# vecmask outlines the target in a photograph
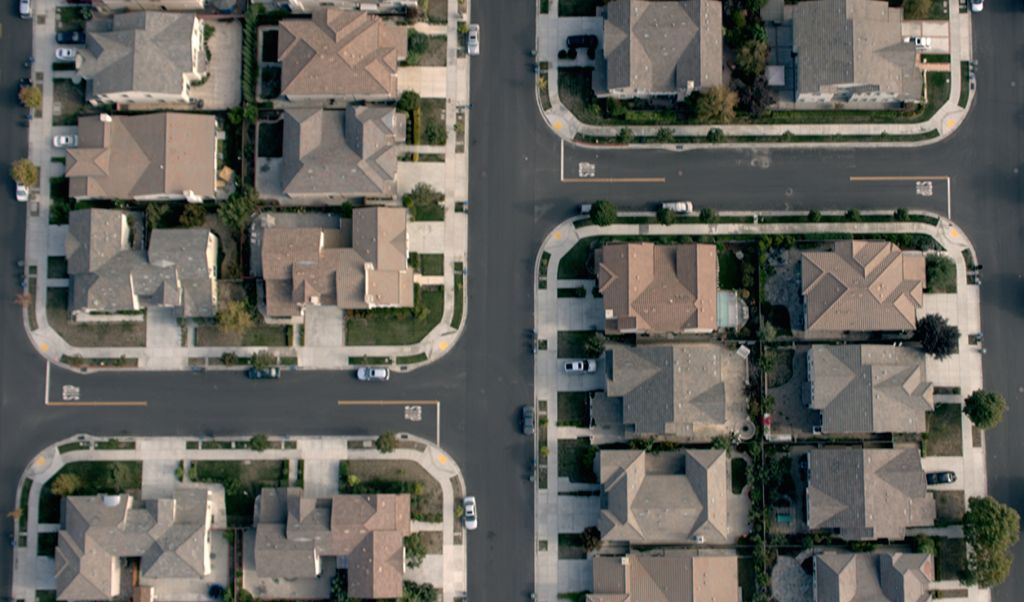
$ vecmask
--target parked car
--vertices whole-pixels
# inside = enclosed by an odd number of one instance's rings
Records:
[[[261,380],[262,379],[280,379],[280,369],[276,367],[261,368],[251,367],[246,372],[246,376],[251,379]]]
[[[468,496],[463,499],[463,519],[466,530],[474,530],[478,527],[477,507],[475,497],[471,496]]]
[[[565,373],[570,374],[592,373],[596,372],[597,366],[596,360],[589,359],[587,360],[577,360],[567,361],[563,363],[563,369]]]
[[[971,0],[970,5],[971,12],[978,13],[982,12],[984,5],[983,0]]]
[[[56,41],[60,44],[85,44],[85,34],[81,31],[67,31],[56,33]]]
[[[575,35],[567,37],[566,44],[569,49],[584,48],[590,49],[592,48],[596,48],[598,44],[598,39],[596,35]]]
[[[472,56],[480,55],[480,28],[479,24],[471,24],[468,29],[467,44],[467,53]]]
[[[693,203],[689,201],[678,201],[674,202],[668,202],[662,203],[661,208],[679,213],[692,213],[694,209]]]
[[[592,208],[592,204],[588,203],[584,203],[579,206],[580,215],[590,215]]]
[[[31,18],[32,12],[30,0],[20,0],[19,5],[19,14],[21,18]]]
[[[15,197],[17,201],[23,203],[28,201],[30,196],[30,192],[29,188],[20,184],[16,184],[16,188]]]
[[[57,61],[70,62],[75,60],[76,50],[71,48],[62,47],[58,47],[55,52],[55,57]]]
[[[75,148],[78,144],[78,135],[55,135],[53,138],[53,146],[56,148]]]
[[[522,434],[529,436],[533,436],[535,429],[535,420],[534,409],[532,405],[524,405],[521,409],[521,421],[520,419]]]
[[[916,36],[904,38],[904,42],[914,44],[915,48],[919,50],[931,49],[932,45],[932,40],[930,37]]]
[[[387,368],[373,367],[362,367],[357,370],[357,379],[363,381],[388,381],[390,377],[390,373]]]
[[[926,473],[926,480],[929,485],[950,484],[956,482],[957,478],[955,473],[950,471],[945,471],[941,472]]]

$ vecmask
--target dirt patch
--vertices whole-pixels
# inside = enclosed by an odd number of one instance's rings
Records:
[[[443,553],[443,533],[440,531],[420,531],[419,534],[422,541],[426,549],[426,554],[439,554]]]
[[[346,463],[348,475],[354,475],[364,487],[381,489],[384,493],[390,484],[403,483],[414,486],[422,484],[422,494],[414,497],[413,512],[426,517],[441,517],[443,496],[440,484],[421,466],[415,462],[403,460],[353,460]]]
[[[943,526],[961,523],[966,509],[965,495],[963,491],[937,491],[933,493],[936,504],[936,526]]]

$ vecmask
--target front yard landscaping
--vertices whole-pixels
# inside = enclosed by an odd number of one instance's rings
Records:
[[[594,461],[598,448],[592,445],[587,438],[582,437],[577,439],[558,440],[558,453],[559,477],[569,477],[571,482],[582,483],[597,483],[597,476],[594,471]]]
[[[114,494],[136,492],[141,488],[142,474],[142,462],[114,461],[110,462],[77,462],[66,465],[40,489],[39,508],[39,523],[60,523],[60,498],[64,495],[79,495]],[[57,493],[54,492],[54,483],[59,483]]]
[[[747,483],[747,464],[746,459],[735,457],[731,459],[731,490],[734,495],[740,495]]]
[[[570,426],[584,428],[589,428],[590,424],[590,415],[589,404],[591,393],[584,391],[575,391],[571,392],[558,392],[557,413],[558,415],[557,426]]]
[[[928,428],[923,441],[923,451],[925,456],[962,456],[962,424],[961,419],[962,409],[959,404],[936,404],[934,412],[929,412],[926,416]]]
[[[228,526],[241,527],[252,525],[254,503],[263,487],[282,487],[288,484],[288,462],[275,460],[262,461],[201,461],[193,462],[196,480],[200,482],[213,482],[223,484],[225,491]]]
[[[558,533],[558,559],[586,559],[587,553],[583,541],[582,535],[577,533]]]
[[[405,66],[446,66],[447,37],[443,35],[428,36],[413,29],[408,29],[408,51]]]
[[[426,254],[410,253],[409,260],[410,265],[419,273],[425,276],[442,276],[444,272],[444,254]]]
[[[144,347],[146,343],[146,321],[134,321],[95,323],[80,323],[72,321],[68,309],[68,288],[48,288],[47,293],[47,318],[50,325],[60,336],[72,346],[81,347]]]
[[[595,16],[598,7],[606,3],[601,0],[558,0],[558,17],[578,17]]]
[[[592,340],[595,334],[600,334],[595,331],[559,331],[558,336],[557,358],[587,358],[593,356],[588,352],[587,345],[588,341]]]
[[[54,532],[38,533],[37,554],[40,556],[55,557],[55,551],[58,541],[58,533]]]
[[[84,31],[86,23],[92,18],[92,6],[61,6],[56,9],[56,17],[57,21],[56,28],[57,32]]]
[[[53,115],[52,122],[54,126],[68,126],[77,125],[78,116],[87,105],[85,101],[85,81],[78,82],[77,84],[70,79],[53,79]]]
[[[966,510],[965,491],[935,491],[933,493],[936,504],[936,526],[942,527],[961,523]]]
[[[958,579],[961,571],[966,563],[966,546],[963,539],[941,538],[935,538],[936,547],[935,576],[936,580],[951,580]]]
[[[446,0],[418,0],[419,13],[424,19],[430,23],[439,24],[447,23],[447,6],[448,4]]]
[[[410,219],[414,221],[443,221],[445,217],[444,194],[425,183],[419,183],[407,194],[403,196],[403,205],[409,209]]]
[[[444,287],[416,285],[415,290],[415,308],[387,308],[368,310],[355,310],[348,312],[346,321],[345,344],[351,346],[380,345],[404,345],[419,342],[441,321],[444,309]]]
[[[463,310],[464,299],[463,280],[463,274],[457,272],[454,277],[454,303],[453,314],[451,324],[452,328],[458,329],[461,325]]]
[[[203,323],[196,326],[195,337],[195,346],[200,347],[226,347],[245,346],[286,347],[290,345],[292,330],[292,326],[256,323],[247,328],[244,333],[228,332],[215,323]]]
[[[429,522],[442,522],[443,494],[439,483],[417,463],[405,460],[353,460],[339,463],[339,493],[408,493],[411,497],[411,508],[413,519]]]
[[[933,253],[926,256],[926,287],[924,292],[929,293],[955,293],[957,289],[957,275],[955,262],[947,256]]]

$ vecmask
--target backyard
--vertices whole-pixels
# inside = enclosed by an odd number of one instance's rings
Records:
[[[962,424],[961,419],[962,409],[959,404],[935,404],[935,410],[926,415],[928,429],[924,439],[924,456],[962,456],[962,435],[961,430]]]
[[[439,483],[416,462],[404,460],[353,460],[339,464],[339,493],[409,493],[411,497],[411,508],[414,520],[422,520],[430,522],[438,522],[442,520],[443,494]]]
[[[146,321],[133,321],[97,323],[78,323],[71,320],[68,309],[68,288],[47,288],[47,318],[50,325],[60,336],[72,346],[81,347],[143,347],[146,343]]]
[[[118,462],[77,462],[66,465],[40,489],[39,508],[39,523],[58,523],[60,519],[60,495],[55,495],[51,489],[54,482],[62,475],[72,475],[76,486],[67,494],[80,495],[113,494],[135,492],[141,488],[142,476],[142,462]]]
[[[405,345],[419,342],[440,322],[444,311],[444,287],[416,285],[414,294],[415,300],[415,308],[386,308],[370,310],[355,310],[348,312],[345,329],[345,344],[351,346],[378,345]]]
[[[288,461],[269,460],[267,461],[198,461],[193,463],[195,480],[202,482],[213,482],[223,484],[225,491],[225,500],[229,526],[241,527],[252,525],[254,503],[262,488],[288,486]]]

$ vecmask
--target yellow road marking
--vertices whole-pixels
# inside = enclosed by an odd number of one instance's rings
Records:
[[[563,125],[561,121],[555,121],[553,125],[554,130],[558,130],[562,129]]]
[[[46,406],[65,407],[147,407],[148,401],[47,401]]]
[[[635,178],[566,178],[562,179],[562,183],[664,183],[667,179],[663,177],[637,177]]]
[[[40,351],[44,352],[48,351],[48,347],[49,349],[48,343],[43,342],[39,344],[40,350]]]
[[[436,405],[440,403],[438,400],[338,400],[337,403],[339,406],[358,405]]]
[[[448,347],[449,345],[450,344],[446,341],[443,340],[439,342],[439,348],[441,351],[445,351]]]
[[[941,176],[850,176],[850,182],[867,181],[899,181],[922,180],[946,180],[950,177],[945,175]]]
[[[553,234],[553,239],[556,240],[560,240],[562,236],[562,232],[560,230],[556,230]]]

